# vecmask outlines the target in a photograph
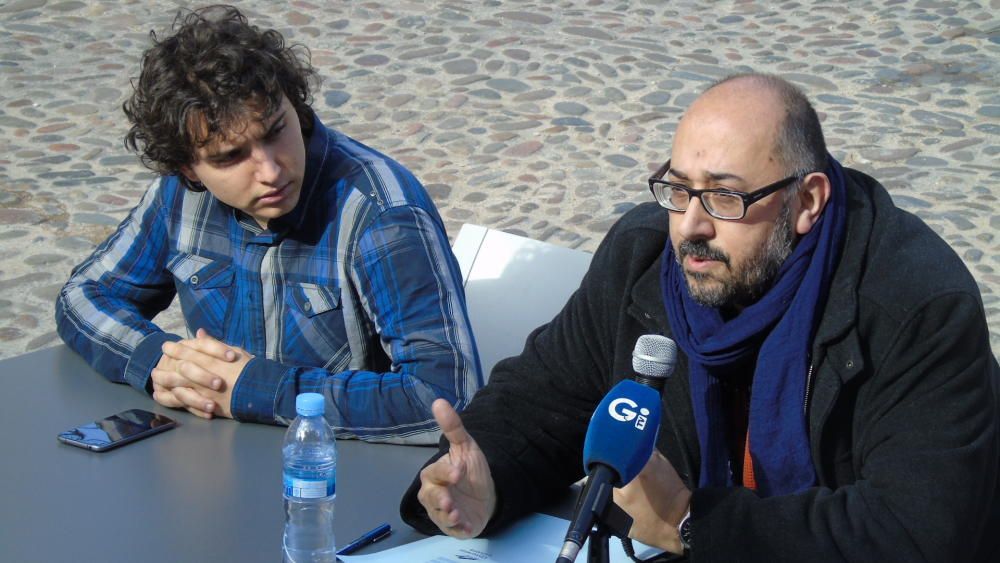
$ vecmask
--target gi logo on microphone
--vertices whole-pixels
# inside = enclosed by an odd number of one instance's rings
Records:
[[[611,402],[608,409],[610,416],[616,420],[623,422],[629,422],[636,419],[635,428],[639,430],[644,430],[650,411],[646,408],[640,408],[638,414],[634,409],[638,407],[637,403],[631,399],[622,397]]]

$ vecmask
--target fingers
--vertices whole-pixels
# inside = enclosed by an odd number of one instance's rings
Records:
[[[178,387],[171,390],[174,397],[182,403],[183,408],[185,408],[190,412],[204,418],[211,418],[212,414],[215,410],[215,402],[203,396],[193,389],[188,387]]]
[[[154,390],[158,388],[168,391],[176,387],[185,386],[190,386],[191,382],[187,381],[185,377],[176,371],[154,368],[151,372],[151,378],[153,382]]]
[[[463,517],[461,510],[457,507],[449,487],[435,484],[430,481],[424,481],[418,494],[418,499],[424,507],[433,523],[443,532],[448,535],[462,538],[471,537],[471,526]]]
[[[473,444],[474,440],[465,429],[460,417],[451,405],[445,399],[436,399],[432,405],[432,412],[444,435],[452,446],[463,446]]]
[[[215,407],[214,401],[203,396],[192,388],[192,385],[197,384],[198,379],[205,379],[204,375],[193,378],[187,375],[201,369],[187,362],[182,362],[179,373],[175,371],[171,371],[155,368],[151,371],[151,378],[153,382],[154,400],[171,408],[183,408],[194,409],[209,413],[213,412]]]
[[[216,391],[220,391],[224,384],[223,379],[194,362],[183,361],[178,367],[177,372],[189,381],[194,383]]]
[[[238,351],[232,347],[210,336],[206,330],[201,328],[196,331],[196,338],[182,341],[184,345],[222,361],[231,362],[236,360],[240,355]]]
[[[197,416],[208,419],[213,418],[214,404],[211,405],[212,409],[202,410],[210,404],[206,403],[200,408],[196,408],[188,407],[185,402],[178,398],[174,391],[166,388],[154,383],[153,386],[153,399],[158,403],[169,408],[180,409],[185,409]],[[198,403],[197,398],[193,402]],[[184,389],[179,387],[177,390]]]
[[[158,368],[154,368],[151,373],[154,384],[169,390],[178,387],[192,387],[199,386],[216,391],[220,391],[223,385],[222,379],[214,375],[193,363],[187,362],[179,362],[175,370],[166,370]]]
[[[187,379],[186,385],[197,384],[217,391],[222,389],[224,382],[222,378],[216,375],[212,365],[219,360],[208,354],[204,353],[185,344],[169,342],[163,344],[162,348],[163,354],[175,360],[175,373]],[[164,381],[163,385],[169,387],[174,386]]]
[[[450,511],[454,508],[453,504],[453,500],[448,489],[448,485],[433,475],[432,468],[440,462],[440,460],[421,471],[421,487],[418,493],[418,499],[431,514],[437,513],[443,511]]]
[[[168,371],[176,371],[177,367],[177,361],[167,355],[163,354],[155,367],[156,369],[160,369]]]
[[[438,527],[447,535],[458,538],[465,539],[473,537],[471,525],[467,522],[461,519],[457,510],[453,512],[454,516],[450,516],[447,520],[448,522],[452,521],[456,522],[452,525],[442,524],[438,524]]]
[[[433,463],[424,468],[421,472],[421,480],[426,483],[441,486],[452,486],[458,484],[464,475],[465,471],[464,464],[460,462],[456,464],[447,456],[443,456]]]
[[[420,474],[421,482],[421,487],[418,493],[418,499],[427,511],[430,518],[445,534],[454,535],[461,532],[461,513],[457,508],[450,487],[458,483],[462,476],[461,468],[453,465],[449,462],[447,457],[443,457],[421,470]]]
[[[183,408],[183,404],[176,398],[170,390],[154,382],[153,385],[153,393],[152,398],[160,404],[169,408]]]

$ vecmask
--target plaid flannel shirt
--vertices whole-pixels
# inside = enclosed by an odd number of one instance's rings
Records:
[[[217,338],[255,354],[235,384],[231,406],[233,417],[241,421],[287,424],[294,418],[296,394],[317,391],[327,396],[327,417],[340,436],[401,443],[433,443],[439,434],[429,407],[435,398],[443,397],[461,409],[484,382],[467,314],[461,276],[436,208],[419,182],[402,165],[317,121],[307,144],[307,168],[299,202],[293,211],[261,229],[253,219],[215,199],[209,192],[188,192],[173,175],[158,179],[112,235],[75,269],[56,301],[56,317],[59,336],[104,376],[151,394],[150,373],[161,357],[161,344],[181,337],[163,332],[151,320],[178,295],[189,333],[201,327]]]

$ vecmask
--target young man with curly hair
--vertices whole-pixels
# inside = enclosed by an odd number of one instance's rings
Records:
[[[154,43],[143,55],[141,73],[123,109],[132,125],[124,143],[161,175],[113,234],[74,270],[56,302],[58,334],[103,376],[150,394],[158,403],[208,418],[219,416],[261,423],[287,423],[295,416],[294,399],[300,392],[322,392],[327,398],[327,416],[341,437],[410,443],[434,440],[437,428],[429,406],[438,397],[462,408],[483,383],[466,309],[460,274],[434,203],[414,176],[396,161],[320,123],[310,106],[310,88],[317,77],[307,58],[275,31],[256,28],[234,7],[214,6],[179,15],[172,35]],[[192,339],[166,333],[151,321],[177,295]]]

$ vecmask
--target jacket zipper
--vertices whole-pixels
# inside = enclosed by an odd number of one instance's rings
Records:
[[[805,392],[805,396],[803,406],[803,413],[807,415],[807,411],[811,388],[811,381],[813,373],[813,365],[811,362],[807,373],[807,383]]]

